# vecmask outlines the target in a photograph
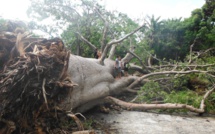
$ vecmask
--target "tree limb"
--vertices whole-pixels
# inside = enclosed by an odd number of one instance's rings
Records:
[[[102,15],[97,8],[95,10],[96,12],[102,20],[104,23],[104,27],[101,42],[100,40],[101,46],[101,52],[103,52],[106,45],[105,42],[106,37],[107,37],[108,23],[107,21]]]
[[[134,70],[144,74],[148,74],[149,72],[145,70],[140,66],[136,65],[132,63],[130,63],[130,68],[128,69],[133,70]],[[148,67],[147,66],[147,68],[148,68]]]
[[[124,61],[130,62],[130,59],[131,61],[134,56],[130,53],[126,52],[128,53],[125,55],[125,57],[121,60]],[[130,46],[129,50],[130,52],[134,52],[135,48],[135,46],[132,46],[130,42]]]
[[[136,97],[130,102],[126,102],[110,96],[106,97],[105,99],[109,101],[113,102],[118,105],[122,107],[123,108],[138,110],[143,110],[160,109],[184,109],[188,110],[192,112],[199,113],[204,113],[205,111],[205,101],[208,96],[215,90],[215,85],[213,85],[211,90],[207,91],[202,100],[200,104],[200,108],[196,108],[190,105],[182,104],[176,104],[178,103],[174,104],[170,103],[158,104],[142,104],[130,103],[133,102],[138,98]]]
[[[204,111],[205,105],[205,101],[208,96],[215,90],[215,85],[213,85],[212,89],[208,91],[207,91],[202,100],[200,105],[200,109],[203,109]]]
[[[133,31],[121,38],[117,40],[113,40],[108,43],[108,45],[116,44],[121,42],[126,39],[130,36],[137,32],[138,31],[142,28],[145,27],[145,24],[142,25]]]
[[[107,58],[112,59],[114,58],[114,56],[116,48],[116,44],[115,44],[111,46],[111,49],[109,53],[109,57]]]
[[[109,23],[105,22],[105,27],[104,27],[101,41],[101,52],[103,52],[106,45],[105,40],[107,36],[108,24]]]
[[[153,68],[156,69],[168,67],[176,67],[174,66],[181,67],[196,67],[194,68],[199,67],[205,67],[214,66],[215,64],[211,64],[201,65],[177,65],[169,64],[171,65],[167,65],[155,66],[151,67],[153,70]]]
[[[208,71],[193,70],[189,70],[191,71],[167,71],[159,72],[155,72],[148,74],[145,75],[139,78],[132,83],[129,87],[130,88],[132,88],[138,84],[144,79],[151,76],[157,75],[172,74],[182,74],[197,73],[208,73]]]
[[[95,45],[94,45],[80,34],[79,32],[76,32],[81,38],[84,42],[85,40],[85,44],[86,42],[94,51],[96,49]]]
[[[138,56],[134,53],[129,50],[128,49],[128,53],[132,54],[135,58],[137,58],[140,63],[142,66],[142,67],[146,68],[146,67],[143,63],[139,56]]]
[[[145,68],[148,73],[149,73],[149,71],[142,61],[139,56],[138,56],[134,53],[129,50],[128,49],[128,53],[132,54],[133,56],[137,58],[143,68]]]
[[[192,45],[190,45],[190,58],[188,63],[191,64],[192,60],[192,49],[196,43],[196,37]]]
[[[204,109],[199,109],[189,105],[183,104],[173,104],[169,103],[161,104],[138,104],[134,103],[126,102],[110,96],[109,96],[105,98],[107,99],[105,100],[113,102],[118,105],[122,107],[123,108],[125,108],[133,110],[133,109],[136,110],[143,110],[160,109],[186,109],[192,112],[199,113],[204,113]]]
[[[204,54],[205,54],[210,51],[215,49],[213,46],[212,48],[210,48],[201,53],[197,54],[199,55],[197,56],[192,59],[194,60],[198,58]]]
[[[82,17],[80,13],[74,8],[71,7],[73,6],[69,6],[61,4],[54,4],[54,6],[63,7],[65,9],[66,8],[70,10],[70,12],[74,11],[78,16],[78,17]]]
[[[115,40],[115,39],[109,42],[105,47],[100,60],[100,63],[103,64],[105,58],[106,58],[108,51],[113,44],[116,44],[121,42],[126,39],[133,34],[142,28],[145,27],[145,24],[142,25],[128,34],[121,38],[117,40]]]

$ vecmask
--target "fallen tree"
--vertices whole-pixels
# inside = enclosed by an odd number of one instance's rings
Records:
[[[107,43],[103,42],[103,51],[101,59],[86,58],[70,54],[60,39],[53,39],[49,40],[40,38],[31,38],[28,33],[23,31],[9,33],[5,32],[1,33],[0,56],[0,60],[1,64],[0,69],[0,104],[1,119],[6,129],[1,129],[5,132],[28,132],[32,131],[39,132],[45,132],[54,133],[51,129],[53,126],[49,124],[47,126],[47,122],[53,122],[53,118],[57,120],[62,113],[83,112],[105,101],[105,98],[111,100],[121,106],[126,108],[137,109],[153,109],[170,108],[179,109],[184,108],[197,113],[204,113],[205,99],[213,92],[214,88],[212,88],[203,98],[200,109],[184,104],[136,104],[123,102],[108,96],[119,94],[126,91],[132,90],[137,87],[141,87],[145,82],[154,80],[155,76],[165,76],[185,74],[196,73],[203,73],[213,76],[213,73],[203,68],[214,64],[206,65],[195,65],[201,70],[196,70],[196,68],[188,68],[192,65],[187,65],[188,70],[184,69],[184,66],[173,65],[169,65],[160,66],[161,71],[156,70],[157,67],[148,67],[142,64],[142,67],[137,65],[131,66],[142,74],[144,76],[132,76],[126,77],[116,80],[114,78],[114,62],[111,58],[114,54],[115,47],[121,42],[145,26],[143,25],[132,31],[120,39],[114,39]],[[122,61],[131,61],[131,59],[138,56],[133,53],[133,48],[130,49]],[[82,36],[81,37],[89,46],[95,46]],[[73,114],[67,114],[71,117],[79,124],[81,124]],[[109,58],[105,58],[110,48],[112,52],[109,54]],[[84,128],[80,125],[80,129]]]

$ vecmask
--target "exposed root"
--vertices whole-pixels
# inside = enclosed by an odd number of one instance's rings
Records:
[[[49,109],[46,95],[45,86],[46,79],[44,77],[42,87],[43,95],[47,109]]]
[[[73,119],[76,123],[79,129],[79,131],[85,130],[84,129],[83,124],[82,123],[79,119],[75,114],[66,114]]]
[[[70,78],[67,73],[69,63],[70,53],[65,47],[62,41],[57,38],[48,40],[40,38],[35,38],[29,37],[28,32],[21,31],[17,31],[17,33],[12,33],[9,37],[7,32],[3,33],[0,33],[0,118],[3,119],[12,121],[15,123],[16,129],[15,131],[21,133],[26,133],[34,131],[34,129],[37,132],[48,129],[43,126],[45,118],[52,120],[57,120],[52,118],[58,117],[56,116],[52,116],[52,112],[54,111],[56,104],[59,104],[68,94],[72,90],[75,85]],[[50,127],[50,123],[46,125]]]

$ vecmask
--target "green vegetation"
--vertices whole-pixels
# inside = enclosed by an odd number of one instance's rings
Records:
[[[143,102],[150,102],[154,101],[163,100],[165,95],[166,95],[166,92],[160,90],[161,88],[157,82],[155,82],[149,81],[151,82],[148,82],[142,87],[140,91],[138,91],[138,101]]]
[[[171,103],[177,103],[191,105],[197,108],[199,108],[202,99],[207,90],[209,90],[212,85],[211,83],[215,83],[214,78],[205,74],[191,74],[173,79],[167,80],[166,79],[165,84],[151,81],[146,83],[141,89],[138,93],[138,97],[137,102],[140,103],[150,103],[154,102]],[[214,93],[207,99],[206,100],[206,111],[213,113],[215,112],[215,105],[214,107],[215,99],[215,93]]]
[[[179,92],[173,91],[169,94],[165,96],[164,102],[169,103],[179,103],[183,104],[192,105],[197,108],[200,106],[200,101],[201,103],[202,96],[200,96],[195,92],[191,90],[185,90],[181,91],[177,91]]]

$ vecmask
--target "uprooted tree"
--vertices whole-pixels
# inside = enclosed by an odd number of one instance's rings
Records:
[[[53,6],[45,7],[45,11],[48,13],[56,11],[63,11],[64,15],[59,12],[55,13],[56,17],[65,16],[70,19],[66,21],[78,22],[74,24],[78,30],[73,33],[79,40],[75,40],[75,42],[81,42],[93,49],[101,47],[102,55],[100,59],[86,58],[71,54],[66,49],[62,40],[57,38],[49,40],[41,38],[32,38],[29,33],[22,29],[16,27],[20,26],[13,26],[12,30],[1,32],[0,45],[0,58],[1,62],[0,71],[0,84],[1,118],[7,120],[15,122],[7,131],[12,132],[15,128],[14,126],[18,127],[20,132],[25,131],[30,131],[30,128],[35,128],[37,132],[42,131],[43,123],[48,121],[42,119],[43,113],[49,113],[51,111],[55,111],[52,116],[57,118],[56,112],[66,112],[71,114],[73,112],[83,112],[105,101],[111,101],[125,108],[145,110],[152,109],[186,109],[193,112],[200,113],[205,113],[205,102],[207,98],[215,89],[213,80],[209,83],[210,88],[204,92],[200,105],[196,107],[187,104],[172,104],[168,103],[158,104],[139,104],[120,100],[110,96],[126,92],[130,92],[135,93],[147,82],[155,81],[161,83],[170,83],[169,79],[176,79],[188,74],[203,74],[213,79],[214,74],[213,70],[214,64],[197,64],[196,60],[200,57],[203,57],[215,49],[211,48],[203,52],[194,54],[193,48],[198,40],[195,40],[190,47],[190,54],[187,63],[180,64],[180,63],[173,64],[172,62],[164,61],[145,51],[151,59],[159,61],[159,65],[152,66],[149,59],[149,64],[144,64],[143,60],[135,53],[135,48],[132,39],[138,36],[138,31],[147,29],[148,22],[146,21],[140,26],[133,29],[129,29],[127,33],[110,30],[112,27],[111,23],[108,19],[107,14],[103,15],[103,10],[97,5],[83,1],[88,15],[95,15],[97,19],[100,19],[103,25],[99,27],[101,31],[100,37],[100,45],[93,45],[91,38],[81,32],[81,26],[79,26],[81,14],[78,13],[77,10],[67,5],[71,1],[60,2],[56,1],[45,1],[48,3],[38,3],[35,5],[45,5],[52,2]],[[138,71],[141,76],[130,76],[115,80],[114,77],[114,56],[116,47],[129,38],[131,39],[128,42],[130,47],[122,61],[130,61],[135,58],[141,63],[137,65],[130,63],[130,69]],[[68,15],[73,15],[73,17],[78,17],[73,19]],[[90,33],[94,29],[88,29]],[[45,114],[48,118],[51,114]],[[156,41],[152,37],[151,41]],[[72,116],[77,121],[76,116]],[[144,95],[144,92],[140,94]]]

